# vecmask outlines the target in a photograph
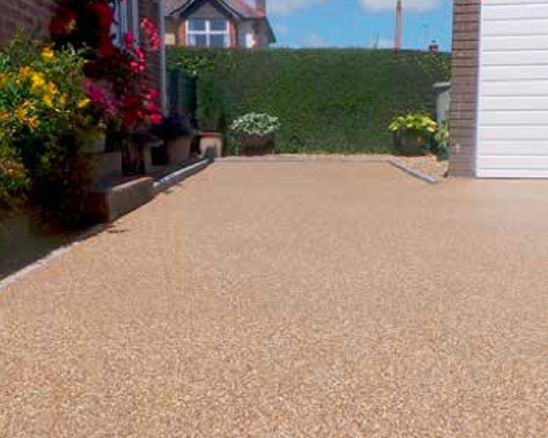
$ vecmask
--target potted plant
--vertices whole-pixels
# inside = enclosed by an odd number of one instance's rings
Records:
[[[189,159],[190,155],[191,141],[193,132],[190,123],[189,118],[185,115],[175,112],[171,112],[155,130],[157,134],[164,140],[164,144],[166,164],[179,164]]]
[[[428,114],[422,113],[409,113],[402,116],[398,116],[393,119],[389,126],[389,130],[394,134],[394,139],[395,145],[399,152],[405,155],[422,155],[429,144],[433,135],[437,129],[437,124]]]
[[[255,155],[270,152],[274,143],[274,139],[275,133],[280,129],[280,123],[277,117],[262,113],[248,113],[233,121],[230,127],[230,131],[234,134],[244,153],[244,154]]]

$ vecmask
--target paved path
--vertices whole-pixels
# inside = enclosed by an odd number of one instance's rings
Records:
[[[426,185],[384,164],[332,163],[217,164],[115,224],[113,228],[82,243],[46,267],[0,292],[0,437],[374,437],[548,437],[548,182],[452,181],[436,186]]]

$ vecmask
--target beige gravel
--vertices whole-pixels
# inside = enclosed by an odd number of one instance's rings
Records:
[[[394,158],[405,166],[429,176],[436,178],[439,182],[444,181],[447,176],[449,167],[449,161],[438,161],[436,157],[432,155],[427,156],[409,157],[399,156]]]
[[[425,184],[386,164],[323,162],[319,163],[217,164],[115,224],[110,230],[75,246],[69,253],[0,292],[0,437],[546,437],[548,434],[548,183],[541,181],[488,181],[454,180],[435,186]]]

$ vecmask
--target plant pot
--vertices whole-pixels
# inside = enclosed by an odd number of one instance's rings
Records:
[[[154,158],[160,155],[154,152],[165,153],[163,140],[152,140],[154,141],[149,141],[142,145],[143,162],[144,168],[144,173],[153,173],[161,170],[165,164],[165,162],[158,163]],[[165,161],[164,159],[159,161]]]
[[[224,140],[222,134],[213,132],[202,132],[200,135],[200,153],[201,157],[206,157],[210,159],[213,159],[221,157],[223,152],[223,146]]]
[[[399,131],[394,134],[394,143],[396,148],[400,154],[410,156],[417,156],[424,155],[424,152],[430,140],[430,138],[421,133],[419,133],[412,131]]]
[[[237,138],[241,148],[244,155],[262,155],[272,153],[273,149],[274,138],[273,135],[238,135]]]
[[[122,154],[119,150],[115,152],[105,152],[93,154],[93,164],[92,177],[93,185],[100,185],[109,181],[121,179],[122,175]]]
[[[106,134],[104,133],[100,133],[90,144],[91,152],[97,154],[105,152],[106,148]]]
[[[185,136],[181,136],[176,138],[166,139],[164,142],[167,160],[167,165],[174,164],[179,164],[190,159],[191,137]]]

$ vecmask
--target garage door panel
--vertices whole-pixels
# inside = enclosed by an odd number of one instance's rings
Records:
[[[482,149],[482,156],[495,155],[503,155],[512,156],[518,154],[518,155],[539,156],[548,156],[548,139],[546,140],[540,140],[534,141],[520,140],[519,142],[513,141],[484,141]]]
[[[478,163],[482,169],[521,169],[548,170],[548,155],[542,156],[485,156],[480,159]]]
[[[486,51],[493,51],[502,50],[506,51],[537,50],[548,50],[548,39],[538,38],[538,35],[517,35],[512,36],[504,35],[495,35],[493,36],[483,36],[482,41],[482,48]]]
[[[498,20],[494,21],[484,20],[482,24],[482,31],[484,36],[503,35],[508,36],[539,35],[543,35],[548,27],[548,18],[532,18],[527,20]]]
[[[529,178],[548,177],[548,0],[483,0],[482,5],[479,86],[478,139],[476,163],[477,176],[498,178],[505,177]]]
[[[515,19],[529,20],[532,16],[536,19],[544,18],[548,18],[548,5],[541,4],[537,1],[530,4],[514,4],[516,3],[504,5],[499,4],[493,5],[486,4],[483,15],[484,20],[517,20]]]
[[[522,6],[530,4],[534,4],[538,5],[539,3],[543,3],[542,0],[483,0],[482,2],[485,9],[495,7]]]
[[[513,140],[517,141],[528,140],[543,140],[548,138],[548,124],[542,126],[538,125],[532,125],[498,126],[488,125],[482,122],[479,138],[480,142],[484,141],[507,140]]]
[[[501,110],[538,110],[536,111],[548,110],[548,96],[517,96],[513,95],[505,96],[484,96],[481,100],[481,107],[482,111]]]
[[[525,179],[544,178],[544,179],[548,178],[548,169],[479,169],[477,173],[477,177],[482,178],[518,178]]]
[[[519,50],[521,51],[503,49],[501,50],[484,51],[482,61],[484,66],[512,66],[535,65],[541,65],[548,66],[548,50]]]
[[[543,79],[541,80],[525,80],[511,81],[511,83],[502,81],[484,81],[482,91],[484,97],[517,97],[526,98],[526,100],[531,100],[530,97],[548,97],[548,80]]]
[[[548,65],[537,65],[527,66],[523,65],[501,66],[484,65],[483,64],[482,75],[482,80],[486,82],[495,81],[512,81],[535,80],[548,80]]]
[[[482,123],[488,126],[518,126],[531,125],[535,126],[548,123],[548,111],[524,111],[502,110],[494,110],[488,111],[486,109],[482,115]]]

